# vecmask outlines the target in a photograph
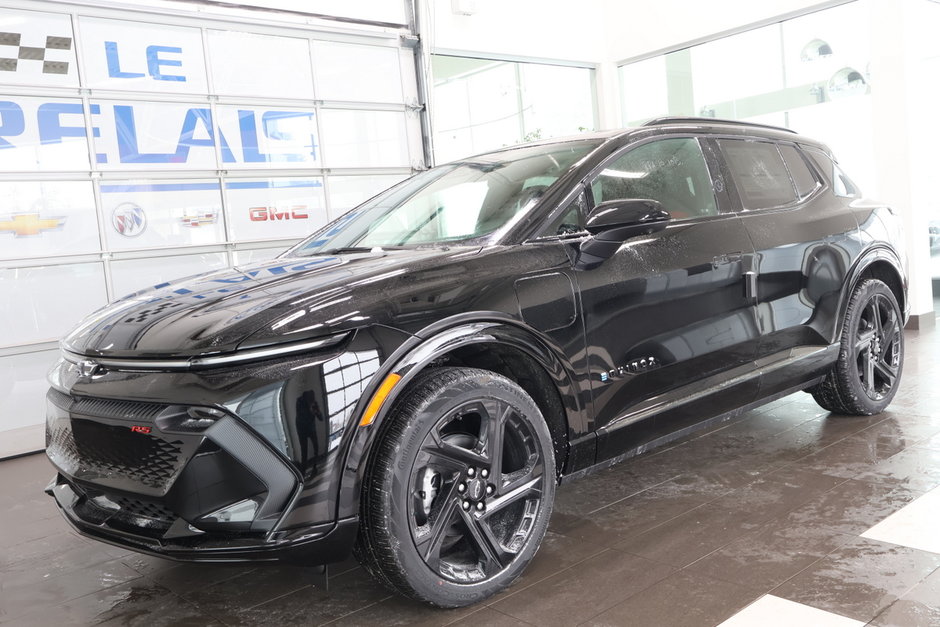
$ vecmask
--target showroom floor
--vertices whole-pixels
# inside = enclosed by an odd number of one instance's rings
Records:
[[[560,488],[550,531],[537,557],[517,583],[486,605],[450,611],[429,609],[388,594],[351,561],[333,568],[328,591],[307,570],[285,566],[223,566],[178,564],[135,554],[79,538],[69,531],[43,489],[52,471],[42,454],[0,462],[0,623],[22,625],[84,624],[143,625],[215,624],[482,625],[637,625],[641,626],[780,625],[940,625],[940,459],[940,332],[909,333],[903,386],[889,412],[870,418],[830,417],[802,393],[775,402],[722,427]]]

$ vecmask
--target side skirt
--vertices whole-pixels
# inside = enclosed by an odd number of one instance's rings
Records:
[[[565,484],[569,482],[605,469],[631,458],[692,434],[731,421],[749,411],[794,393],[808,388],[821,382],[825,377],[819,376],[766,397],[761,398],[741,407],[723,413],[642,444],[614,457],[564,476],[560,477],[559,484]]]

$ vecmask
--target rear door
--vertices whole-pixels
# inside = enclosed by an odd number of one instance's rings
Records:
[[[757,319],[761,336],[758,352],[758,363],[768,374],[762,383],[761,396],[778,392],[796,383],[799,373],[808,369],[806,364],[787,365],[829,344],[833,319],[857,237],[857,223],[842,201],[832,193],[828,183],[799,146],[794,143],[755,138],[714,140],[729,169],[732,182],[731,196],[757,254]]]

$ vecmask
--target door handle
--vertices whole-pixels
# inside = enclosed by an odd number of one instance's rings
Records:
[[[756,271],[750,270],[743,273],[744,279],[744,294],[746,299],[750,302],[757,303],[757,298],[758,276]]]
[[[741,261],[743,257],[743,253],[736,252],[738,253],[730,253],[718,255],[713,257],[712,266],[716,269],[722,265],[725,265]]]

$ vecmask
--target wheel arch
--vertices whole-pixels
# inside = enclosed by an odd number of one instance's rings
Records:
[[[337,504],[339,518],[357,515],[363,481],[372,455],[395,402],[418,376],[429,368],[453,365],[485,369],[506,376],[518,384],[531,396],[542,412],[555,444],[556,468],[559,473],[565,468],[569,441],[580,435],[583,428],[583,410],[571,370],[537,333],[511,317],[495,312],[475,318],[462,315],[450,321],[441,321],[424,329],[391,356],[375,376],[354,412],[355,428],[343,462],[343,474]],[[390,374],[401,377],[388,394],[371,424],[361,427],[359,423],[370,401]]]
[[[848,274],[840,299],[835,331],[833,341],[837,341],[841,335],[846,311],[852,294],[859,283],[864,280],[870,278],[881,280],[889,287],[896,298],[906,325],[909,311],[909,305],[907,297],[907,279],[899,255],[890,247],[884,244],[876,244],[865,251],[853,265]]]

